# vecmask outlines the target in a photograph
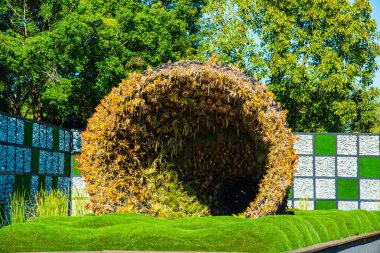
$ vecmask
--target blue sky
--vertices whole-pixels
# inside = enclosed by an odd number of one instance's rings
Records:
[[[372,17],[376,20],[378,30],[380,30],[380,0],[370,0],[370,2],[372,5],[373,9],[372,13]],[[374,85],[379,88],[380,88],[380,71],[379,69],[376,73],[376,76],[374,80]],[[377,63],[380,69],[380,57],[377,57]]]

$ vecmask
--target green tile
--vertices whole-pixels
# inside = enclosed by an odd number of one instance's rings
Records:
[[[338,199],[341,200],[357,200],[359,196],[358,195],[358,180],[356,179],[338,179]]]
[[[16,175],[15,178],[15,183],[14,188],[15,192],[18,191],[16,192],[21,193],[23,190],[22,175]]]
[[[45,190],[45,180],[46,176],[39,176],[38,185],[38,189],[40,190],[42,190],[40,189]]]
[[[39,157],[40,151],[37,149],[32,149],[31,166],[31,172],[38,173],[39,171],[39,159],[40,161]]]
[[[70,175],[70,169],[71,155],[67,153],[65,153],[64,156],[64,175]]]
[[[59,129],[57,128],[53,128],[53,149],[55,150],[59,150]]]
[[[332,200],[318,200],[316,201],[316,205],[315,209],[318,210],[322,210],[337,209],[336,201]]]
[[[288,199],[292,199],[293,197],[293,189],[292,186],[289,190],[288,195]]]
[[[315,135],[315,154],[318,155],[334,155],[336,154],[335,139],[335,135]]]
[[[24,121],[24,145],[28,146],[32,146],[33,130],[33,123],[29,121]]]
[[[24,175],[23,178],[23,186],[26,196],[27,199],[30,199],[31,183],[31,175]]]
[[[380,178],[380,158],[378,157],[360,157],[359,160],[359,169],[360,177],[369,178]]]
[[[78,162],[76,161],[76,157],[79,155],[73,155],[72,158],[72,175],[81,175],[81,171],[78,169],[77,168]]]
[[[54,189],[58,189],[58,177],[57,176],[53,176],[52,179],[52,188]]]
[[[0,228],[4,225],[5,217],[5,204],[0,204]]]

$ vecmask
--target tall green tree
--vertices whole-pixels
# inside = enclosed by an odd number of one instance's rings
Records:
[[[375,119],[374,122],[375,122],[370,130],[371,133],[380,133],[380,101],[377,106],[377,107],[376,111],[374,115],[375,115]]]
[[[43,114],[42,110],[44,91],[49,89],[53,81],[59,86],[61,90],[70,90],[70,85],[65,78],[57,79],[56,73],[57,69],[54,63],[47,63],[53,56],[47,52],[46,44],[50,42],[47,36],[48,31],[53,29],[56,22],[64,16],[69,15],[76,6],[78,2],[74,0],[60,1],[17,1],[5,0],[0,2],[0,106],[0,110],[21,116],[32,115],[37,119],[41,119]],[[69,94],[69,91],[59,97],[58,103],[66,99]]]
[[[143,71],[149,65],[153,67],[168,61],[176,61],[188,55],[192,46],[187,20],[176,11],[165,7],[164,3],[159,1],[148,6],[141,1],[127,0],[42,0],[38,1],[22,0],[4,0],[0,4],[0,110],[70,127],[84,127],[87,119],[93,112],[100,99],[132,71]]]
[[[187,29],[190,41],[192,46],[187,49],[186,58],[196,58],[197,52],[202,36],[200,33],[200,26],[201,18],[203,14],[203,9],[207,2],[207,0],[143,0],[148,6],[152,6],[154,4],[160,3],[168,10],[174,12],[178,19],[183,20],[187,23]]]
[[[376,40],[378,36],[375,20],[370,16],[372,8],[368,0],[333,0],[329,1],[321,0],[226,0],[210,3],[205,10],[208,25],[204,25],[205,40],[202,46],[203,57],[215,52],[222,61],[236,64],[247,69],[250,74],[259,76],[266,82],[284,108],[288,110],[288,122],[294,131],[330,131],[334,132],[349,131],[369,131],[375,123],[376,99],[379,95],[377,90],[370,87],[377,67],[375,59],[380,53]]]

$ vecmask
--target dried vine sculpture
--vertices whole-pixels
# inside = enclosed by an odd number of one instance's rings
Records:
[[[241,213],[253,218],[280,212],[285,209],[288,191],[291,185],[296,159],[293,143],[294,137],[286,124],[286,113],[274,102],[273,95],[265,86],[243,74],[239,69],[223,66],[212,60],[207,62],[183,61],[172,64],[166,64],[154,70],[149,70],[142,74],[133,73],[100,102],[83,135],[82,155],[78,159],[91,199],[92,207],[96,214],[112,212],[134,212],[163,217],[214,215]]]

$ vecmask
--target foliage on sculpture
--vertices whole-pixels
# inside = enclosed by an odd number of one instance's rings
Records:
[[[136,212],[161,217],[174,217],[212,215],[222,215],[244,213],[246,217],[257,217],[284,211],[297,157],[293,148],[294,137],[286,123],[286,113],[274,102],[272,93],[256,80],[246,76],[238,69],[221,65],[213,60],[207,62],[183,61],[163,65],[155,70],[149,70],[142,74],[133,73],[100,102],[83,135],[82,154],[78,159],[91,199],[92,207],[96,214],[112,212]]]

